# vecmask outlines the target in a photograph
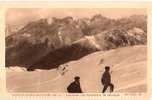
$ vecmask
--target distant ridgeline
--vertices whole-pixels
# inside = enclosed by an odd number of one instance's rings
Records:
[[[29,23],[19,30],[11,34],[6,37],[6,67],[13,66],[22,66],[28,68],[33,68],[48,69],[57,68],[61,64],[65,63],[72,60],[76,60],[86,55],[99,50],[107,50],[114,49],[120,47],[130,46],[135,45],[146,45],[147,41],[147,20],[146,16],[142,15],[137,15],[131,16],[127,18],[115,19],[110,19],[105,17],[101,15],[96,15],[91,18],[87,18],[75,19],[71,17],[67,17],[60,19],[54,17],[50,19],[42,19],[35,21]]]

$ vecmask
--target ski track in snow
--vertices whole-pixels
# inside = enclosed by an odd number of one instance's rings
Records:
[[[127,84],[127,86],[121,87],[114,90],[117,91],[130,88],[133,87],[134,87],[146,84],[146,80],[142,80],[142,81],[130,84]]]
[[[61,78],[59,77],[62,77],[60,73],[58,72],[57,71],[58,75],[56,78],[55,78],[51,80],[48,80],[43,82],[39,82],[35,84],[36,83],[33,84],[21,87],[19,87],[17,86],[10,90],[12,91],[20,88],[24,88],[36,86],[42,85],[48,83],[56,81],[59,79]]]

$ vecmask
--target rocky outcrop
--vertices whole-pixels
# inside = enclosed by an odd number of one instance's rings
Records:
[[[105,40],[104,38],[105,42],[104,49],[107,50],[116,48],[121,47],[127,46],[138,45],[143,44],[143,45],[147,43],[146,39],[147,41],[147,38],[146,33],[141,29],[137,28],[133,28],[129,30],[127,30],[121,27],[116,27],[118,28],[115,28],[111,30],[106,33],[105,34]]]

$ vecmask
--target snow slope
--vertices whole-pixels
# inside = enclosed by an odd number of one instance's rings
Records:
[[[146,80],[147,52],[147,48],[144,44],[139,46],[133,46],[115,49],[108,51],[101,51],[90,54],[78,60],[72,61],[67,63],[61,66],[68,65],[62,73],[62,69],[42,70],[37,70],[30,72],[17,70],[9,68],[7,68],[7,88],[9,92],[62,92],[67,92],[66,88],[73,80],[74,76],[80,76],[80,81],[83,92],[88,93],[99,93],[101,92],[103,87],[101,84],[101,76],[104,71],[105,64],[111,66],[112,83],[114,84],[115,88],[114,92],[146,92]]]

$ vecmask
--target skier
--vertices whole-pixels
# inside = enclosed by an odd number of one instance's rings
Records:
[[[114,88],[114,86],[111,82],[111,76],[109,70],[110,72],[110,68],[111,67],[107,66],[105,67],[105,71],[102,76],[101,81],[104,87],[103,88],[102,93],[103,93],[108,89],[106,88],[110,87],[110,92],[113,92]]]
[[[76,80],[70,84],[67,88],[67,91],[70,93],[82,93],[82,91],[80,85],[80,77],[78,76],[77,75],[74,79]]]

